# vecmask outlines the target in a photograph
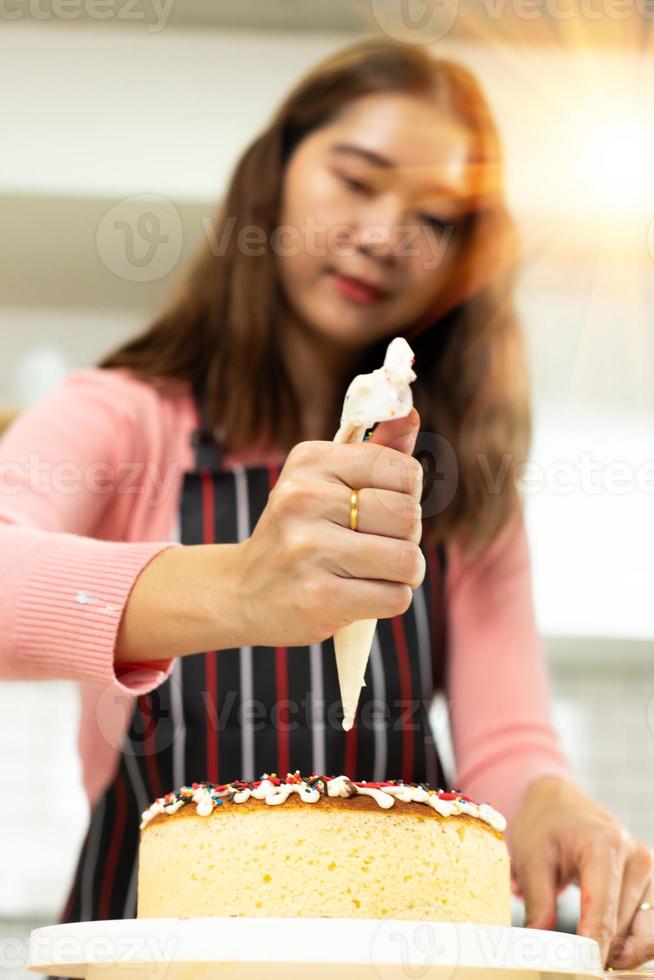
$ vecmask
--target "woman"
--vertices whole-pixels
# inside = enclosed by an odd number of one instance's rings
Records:
[[[553,927],[557,890],[579,879],[583,896],[580,932],[600,940],[605,959],[621,965],[637,962],[648,927],[650,853],[575,786],[550,725],[546,676],[534,624],[525,532],[512,474],[528,453],[529,418],[520,333],[511,307],[510,280],[517,249],[502,199],[500,152],[491,114],[467,71],[412,47],[372,40],[328,59],[299,84],[237,166],[216,225],[177,302],[146,331],[95,368],[73,375],[53,396],[18,419],[1,446],[14,477],[2,498],[2,556],[7,584],[1,609],[5,677],[72,677],[83,684],[80,750],[93,815],[63,920],[134,916],[138,815],[156,795],[195,779],[222,781],[289,769],[346,772],[355,778],[443,781],[426,714],[435,689],[446,685],[461,789],[502,809],[509,818],[514,873],[532,926]],[[416,351],[415,411],[405,420],[381,424],[364,445],[333,445],[345,388],[355,374],[380,366],[388,339],[401,333]],[[347,622],[368,617],[380,619],[356,727],[343,733],[331,635]],[[39,493],[30,477],[28,460],[52,466],[49,493]],[[56,464],[63,459],[75,469],[77,483],[53,487]],[[350,489],[360,490],[360,523],[356,534],[348,527]],[[411,458],[422,423],[418,453],[429,477],[423,494],[421,466]]]

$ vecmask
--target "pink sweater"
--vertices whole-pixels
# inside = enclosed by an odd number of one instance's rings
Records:
[[[114,650],[119,621],[133,585],[144,566],[161,550],[174,545],[182,473],[194,465],[189,440],[197,421],[194,403],[186,386],[179,384],[163,392],[122,372],[89,369],[75,372],[49,397],[20,416],[0,442],[0,677],[10,680],[70,679],[79,682],[81,690],[80,749],[85,790],[92,806],[113,776],[133,697],[156,688],[171,671],[172,661],[151,662],[133,678],[134,665],[115,665]],[[533,614],[528,546],[523,522],[515,522],[477,561],[465,561],[456,545],[449,546],[447,590],[450,654],[448,697],[457,770],[457,787],[478,800],[491,802],[511,819],[529,782],[542,774],[570,775],[550,722],[548,680]],[[267,463],[271,457],[255,447],[247,453],[227,455],[224,465]]]

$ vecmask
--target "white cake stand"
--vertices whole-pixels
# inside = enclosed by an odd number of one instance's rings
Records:
[[[314,918],[232,918],[106,920],[44,927],[31,932],[28,969],[57,976],[95,980],[199,980],[206,977],[221,980],[411,980],[498,980],[504,974],[508,980],[553,980],[559,978],[603,976],[597,942],[568,934],[510,927],[393,920]]]

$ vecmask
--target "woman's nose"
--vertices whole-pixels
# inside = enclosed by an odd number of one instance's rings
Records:
[[[362,213],[357,231],[358,244],[365,252],[378,258],[396,261],[399,257],[404,211],[400,203],[392,199],[384,201],[378,200],[365,209]]]

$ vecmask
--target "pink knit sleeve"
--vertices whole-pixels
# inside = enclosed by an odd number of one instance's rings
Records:
[[[449,549],[448,596],[449,637],[448,684],[453,742],[460,790],[476,799],[494,804],[510,821],[515,815],[528,784],[545,774],[572,778],[569,765],[560,748],[551,720],[549,680],[541,641],[537,631],[533,607],[529,549],[522,515],[504,530],[480,558],[466,562],[457,546]]]
[[[121,457],[130,458],[130,433],[124,406],[135,395],[127,382],[120,383],[110,372],[91,370],[75,373],[49,397],[20,416],[0,442],[0,675],[4,679],[71,679],[105,686],[115,682],[118,688],[135,695],[149,692],[169,675],[173,661],[153,661],[134,670],[135,664],[115,669],[113,652],[122,615],[136,578],[151,559],[173,543],[165,541],[140,543],[98,540],[92,533],[112,498],[100,489],[98,467],[114,466]]]

